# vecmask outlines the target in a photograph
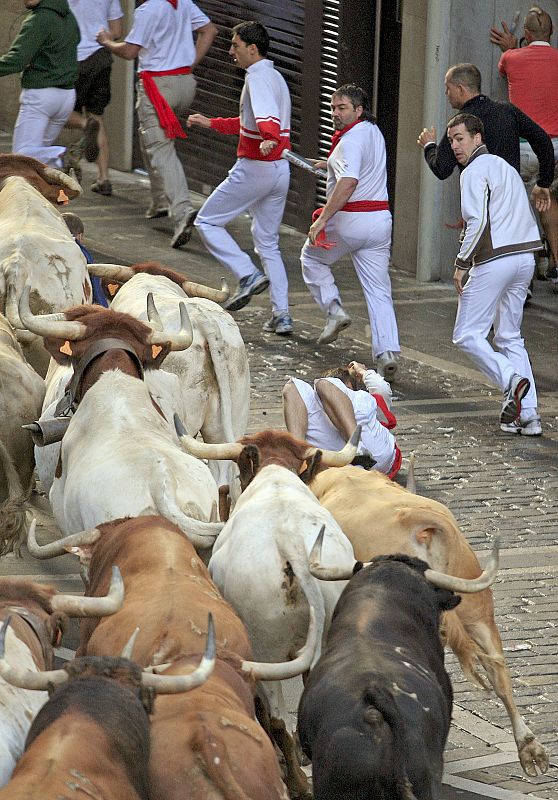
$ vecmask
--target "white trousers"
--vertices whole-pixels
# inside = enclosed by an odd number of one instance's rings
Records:
[[[32,157],[50,166],[61,168],[62,158],[66,148],[62,146],[52,146],[74,109],[76,94],[74,89],[43,88],[41,89],[23,89],[20,95],[20,107],[13,134],[12,151],[16,153]]]
[[[256,267],[248,254],[242,251],[225,226],[243,212],[248,211],[252,219],[251,232],[256,252],[261,260],[265,273],[270,281],[270,293],[273,313],[288,310],[288,279],[279,247],[279,229],[283,216],[289,185],[290,172],[288,161],[280,160],[267,162],[244,158],[239,158],[229,172],[227,177],[211,194],[198,213],[195,224],[208,250],[221,264],[229,269],[240,279],[253,273]]]
[[[453,335],[453,342],[469,356],[481,372],[505,393],[513,375],[518,374],[529,379],[531,386],[521,404],[523,409],[537,409],[537,395],[531,366],[520,330],[527,290],[534,273],[534,256],[530,252],[501,257],[471,269],[469,279],[460,297]],[[494,326],[493,348],[487,339],[492,326]]]
[[[372,336],[372,351],[374,358],[387,351],[399,352],[400,348],[396,321],[391,292],[389,269],[392,221],[390,211],[369,212],[337,212],[326,225],[326,238],[337,245],[330,249],[313,246],[307,239],[301,253],[302,274],[305,282],[314,299],[326,313],[334,300],[341,304],[340,295],[331,267],[344,255],[349,254],[362,287],[367,306]]]

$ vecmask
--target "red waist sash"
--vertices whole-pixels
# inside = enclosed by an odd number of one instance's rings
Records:
[[[348,202],[339,210],[349,212],[369,212],[385,210],[389,210],[389,201],[365,200]],[[314,246],[321,247],[325,249],[330,249],[336,245],[336,242],[328,241],[326,237],[325,229],[319,233]],[[323,211],[323,207],[319,207],[313,213],[312,218],[312,222],[316,221]]]
[[[394,460],[392,464],[391,470],[388,474],[387,477],[394,480],[398,473],[401,467],[402,463],[402,454],[400,449],[396,443],[395,448],[395,455]]]
[[[165,132],[166,138],[188,138],[174,112],[166,100],[161,94],[153,78],[162,76],[190,74],[192,70],[191,67],[182,67],[177,69],[158,71],[143,71],[138,74],[140,78],[147,96],[153,105],[161,126]]]

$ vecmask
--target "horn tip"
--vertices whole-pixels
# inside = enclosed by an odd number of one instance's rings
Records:
[[[362,428],[362,424],[358,424],[355,429],[350,439],[350,443],[352,446],[357,447],[359,443],[361,435]]]
[[[176,432],[179,438],[189,435],[179,415],[175,411],[174,416],[174,423]]]

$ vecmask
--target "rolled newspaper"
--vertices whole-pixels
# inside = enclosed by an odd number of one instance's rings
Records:
[[[281,154],[281,157],[286,159],[291,163],[316,175],[323,178],[327,177],[327,171],[315,167],[310,160],[303,157],[285,148]]]

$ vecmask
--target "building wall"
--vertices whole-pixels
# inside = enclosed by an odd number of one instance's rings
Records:
[[[0,0],[0,54],[4,54],[19,31],[21,21],[27,12],[21,0]],[[17,116],[20,87],[19,75],[11,75],[0,78],[0,129],[6,131],[12,131]]]

